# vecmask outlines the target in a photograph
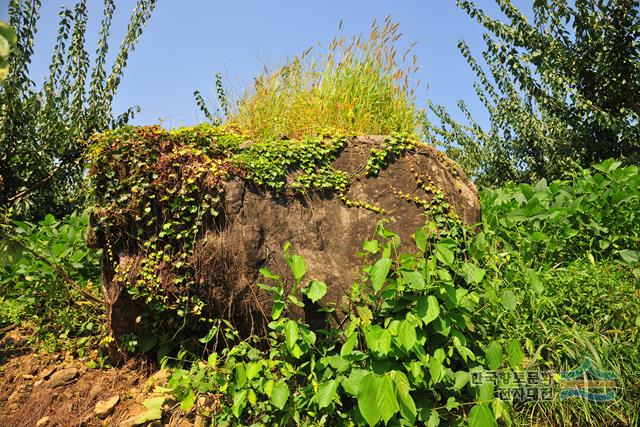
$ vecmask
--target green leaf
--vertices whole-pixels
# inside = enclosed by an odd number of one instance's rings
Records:
[[[416,404],[410,394],[410,384],[405,374],[400,371],[392,371],[388,374],[392,379],[395,387],[396,395],[399,405],[400,415],[411,423],[414,424],[417,414]]]
[[[386,423],[399,411],[399,407],[392,381],[388,375],[384,375],[378,378],[378,385],[377,396],[380,418]]]
[[[379,242],[376,240],[371,240],[369,241],[365,241],[363,244],[363,249],[368,252],[375,254],[379,251]]]
[[[284,302],[280,301],[275,301],[272,310],[272,318],[275,320],[279,319],[286,305]]]
[[[372,266],[369,275],[373,290],[377,292],[381,289],[385,282],[389,272],[392,263],[391,259],[387,258],[381,258]]]
[[[519,341],[515,340],[509,340],[507,347],[507,356],[509,363],[512,368],[520,367],[524,358],[524,354],[523,350]]]
[[[465,371],[459,371],[455,372],[455,378],[453,390],[455,391],[459,391],[460,390],[469,382],[471,378],[471,374],[469,372]]]
[[[497,423],[491,410],[486,404],[476,404],[471,410],[469,414],[468,423],[469,421],[469,427],[491,427],[495,426],[497,427]]]
[[[402,277],[404,281],[411,289],[416,290],[425,290],[425,281],[424,277],[421,272],[415,271],[402,271]]]
[[[320,409],[324,408],[330,405],[337,396],[337,392],[339,381],[337,380],[331,380],[321,384],[318,388],[316,396],[316,400]]]
[[[246,398],[247,390],[243,389],[235,393],[233,397],[232,413],[236,418],[240,418],[243,410],[246,405]]]
[[[486,270],[482,269],[471,263],[465,262],[462,266],[462,270],[464,274],[465,281],[469,284],[477,284],[481,282],[486,274]]]
[[[196,398],[196,394],[190,389],[187,394],[180,402],[180,406],[183,411],[189,411],[193,406],[195,402]]]
[[[378,385],[379,381],[377,376],[375,373],[369,372],[360,380],[357,396],[358,407],[364,419],[371,426],[375,426],[381,418],[378,402]]]
[[[501,302],[504,307],[505,308],[510,311],[514,311],[517,306],[517,300],[516,296],[514,292],[510,290],[506,290],[502,292],[501,297]]]
[[[502,364],[503,356],[503,351],[501,346],[499,342],[493,341],[487,348],[485,352],[485,361],[486,365],[490,370],[494,370],[499,369]]]
[[[540,294],[544,291],[544,287],[540,278],[538,274],[535,270],[529,269],[527,269],[527,278],[533,289],[536,293]]]
[[[638,264],[640,261],[640,256],[638,251],[628,250],[629,249],[626,249],[618,251],[619,254],[623,260],[625,262],[632,265]]]
[[[447,266],[452,266],[454,259],[454,253],[450,248],[448,244],[437,243],[435,252],[436,258],[442,263]]]
[[[353,331],[347,338],[342,346],[340,351],[340,355],[343,357],[350,355],[352,353],[353,349],[357,342],[357,332]]]
[[[298,255],[292,255],[287,262],[293,274],[296,281],[299,282],[306,273],[306,268],[307,270],[305,259]]]
[[[391,345],[392,337],[389,331],[377,325],[373,325],[365,331],[365,340],[369,349],[374,352],[383,357],[387,355],[391,349]]]
[[[310,284],[301,291],[314,303],[322,298],[326,295],[327,291],[327,286],[324,282],[315,280],[310,282]]]
[[[414,237],[416,244],[416,245],[422,252],[426,252],[427,241],[425,229],[424,227],[420,227],[415,233]]]
[[[415,345],[417,337],[415,328],[409,321],[405,320],[400,323],[397,332],[397,340],[400,345],[403,349],[407,351],[411,349]]]
[[[284,330],[287,349],[292,353],[297,342],[299,335],[299,331],[298,324],[292,320],[288,320],[285,324]]]
[[[286,404],[288,400],[290,395],[290,391],[288,385],[282,380],[274,385],[271,395],[271,401],[278,409],[282,410]]]
[[[427,299],[423,298],[419,300],[416,308],[416,312],[423,322],[425,326],[437,318],[440,314],[440,310],[437,298],[431,295],[426,298]]]

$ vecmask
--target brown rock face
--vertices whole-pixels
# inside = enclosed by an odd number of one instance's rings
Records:
[[[415,173],[421,174],[434,188],[441,190],[447,202],[465,223],[472,224],[480,220],[479,201],[476,188],[457,165],[433,148],[421,146],[393,160],[375,176],[367,176],[365,169],[371,147],[382,142],[382,137],[361,137],[351,140],[333,163],[334,168],[348,172],[350,184],[347,194],[348,200],[364,202],[384,210],[385,215],[360,206],[348,206],[334,194],[310,193],[304,196],[288,196],[261,191],[237,176],[224,184],[223,215],[217,226],[208,230],[204,238],[196,247],[192,259],[199,296],[205,301],[211,314],[229,319],[244,333],[260,333],[270,318],[271,307],[269,295],[256,284],[266,281],[257,270],[264,266],[281,277],[286,286],[290,286],[293,279],[283,257],[283,244],[291,241],[291,251],[305,258],[308,270],[302,285],[311,280],[322,280],[328,285],[328,292],[319,305],[336,307],[338,317],[346,295],[361,274],[363,261],[356,254],[361,251],[363,242],[372,238],[377,224],[382,218],[389,221],[386,227],[399,235],[402,240],[401,251],[416,251],[411,236],[426,220],[424,207],[398,195],[402,193],[424,200],[434,197],[417,184]],[[120,285],[106,281],[105,288],[109,306],[112,331],[118,333],[131,331],[136,308]],[[326,320],[315,305],[308,304],[297,315],[318,328]]]

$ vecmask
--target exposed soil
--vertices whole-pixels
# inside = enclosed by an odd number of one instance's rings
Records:
[[[141,403],[152,394],[150,384],[162,382],[163,371],[151,376],[150,366],[140,361],[131,360],[119,368],[91,369],[86,366],[88,358],[74,358],[69,354],[61,353],[51,354],[32,351],[28,344],[29,330],[17,328],[0,335],[0,427],[98,426],[130,426],[146,410]],[[96,415],[96,403],[112,399],[118,395],[117,404],[102,419]],[[157,422],[151,425],[189,426],[193,424],[176,414],[168,424]]]

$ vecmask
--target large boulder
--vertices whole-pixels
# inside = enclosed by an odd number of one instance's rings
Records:
[[[411,235],[433,215],[457,215],[465,224],[474,224],[480,220],[479,198],[475,186],[463,173],[460,167],[434,148],[420,143],[412,143],[399,150],[383,150],[390,138],[379,136],[348,137],[329,159],[332,168],[346,174],[349,183],[344,192],[326,191],[272,191],[256,183],[247,172],[234,167],[211,187],[219,196],[218,216],[210,222],[204,221],[195,243],[184,262],[189,266],[190,288],[204,303],[207,316],[228,318],[243,334],[261,333],[270,319],[271,297],[256,284],[265,282],[258,269],[265,267],[281,278],[286,289],[292,285],[293,279],[282,254],[285,242],[291,242],[291,251],[302,256],[308,267],[305,278],[324,281],[328,286],[328,294],[317,304],[309,304],[294,314],[318,328],[327,320],[320,306],[336,307],[332,321],[340,322],[341,308],[352,285],[361,276],[363,260],[356,255],[362,250],[363,241],[371,239],[380,220],[387,219],[387,228],[398,234],[402,242],[401,250],[414,251]],[[144,298],[135,298],[129,288],[138,282],[142,261],[148,254],[144,244],[122,244],[124,237],[108,238],[117,234],[100,223],[100,215],[111,218],[106,198],[99,199],[96,222],[98,237],[95,241],[105,250],[104,287],[111,331],[117,335],[135,331],[137,318],[143,310]],[[159,263],[154,273],[163,278],[158,290],[175,296],[180,293],[179,286],[170,285],[178,274],[168,263]],[[118,223],[111,221],[109,227],[120,227],[135,235],[135,216],[129,211],[129,218]],[[377,154],[386,157],[372,173],[371,158]],[[293,164],[288,170],[288,183],[294,180],[299,171]],[[235,148],[236,153],[251,147],[250,141]],[[126,182],[128,172],[120,170],[120,183]],[[93,173],[104,174],[105,168]],[[190,168],[196,162],[190,158]]]

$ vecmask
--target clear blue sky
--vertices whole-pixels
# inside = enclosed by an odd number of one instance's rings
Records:
[[[229,0],[225,1],[201,0],[159,0],[157,7],[130,60],[114,103],[114,110],[117,114],[133,104],[143,108],[133,122],[137,124],[153,124],[162,119],[165,126],[172,127],[195,124],[204,120],[193,99],[193,92],[196,88],[213,98],[213,74],[221,71],[235,91],[240,91],[266,65],[275,65],[319,42],[326,45],[336,33],[339,21],[343,20],[343,33],[367,33],[374,18],[381,22],[388,14],[398,23],[403,34],[400,47],[418,41],[415,51],[421,69],[418,76],[421,81],[416,103],[422,108],[427,97],[456,111],[457,99],[464,99],[483,122],[486,116],[473,91],[474,76],[456,47],[458,41],[464,38],[478,55],[483,47],[481,27],[456,7],[455,0],[336,0],[314,1],[288,0]],[[42,7],[31,72],[32,77],[39,85],[47,72],[57,29],[58,12],[61,5],[73,6],[73,1],[45,0]],[[110,45],[115,55],[134,4],[134,0],[118,0]],[[102,10],[102,1],[90,0],[89,49],[93,54]],[[495,15],[500,16],[493,0],[477,0],[480,6]],[[6,19],[7,0],[0,0],[3,5],[1,19]],[[519,5],[527,3],[523,0],[515,2]]]

